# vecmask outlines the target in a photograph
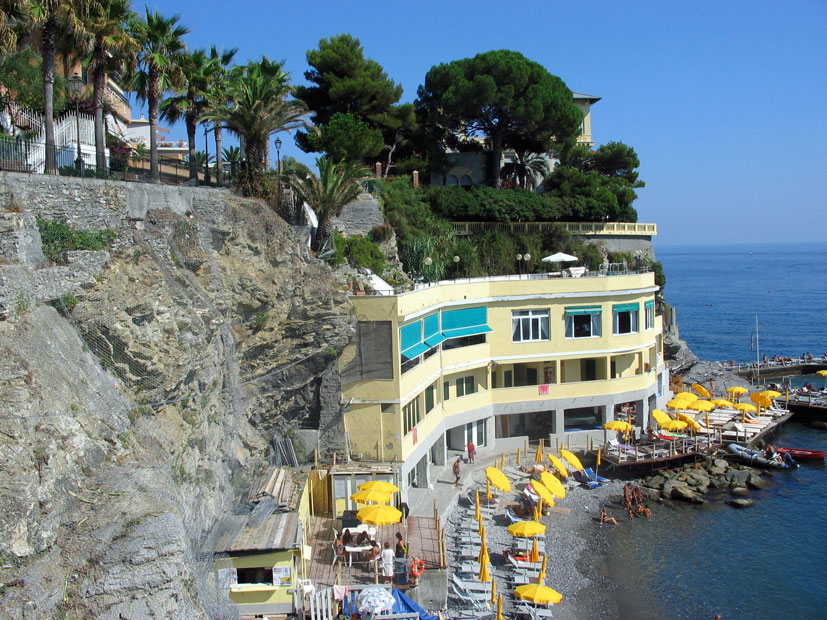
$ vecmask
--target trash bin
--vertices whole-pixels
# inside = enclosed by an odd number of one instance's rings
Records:
[[[394,565],[394,583],[397,585],[407,585],[408,581],[407,568],[407,562],[406,558],[396,558]]]

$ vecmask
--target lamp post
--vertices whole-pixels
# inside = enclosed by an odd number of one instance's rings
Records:
[[[531,254],[526,252],[523,256],[523,260],[525,264],[525,272],[528,279],[529,271],[529,262],[531,258]]]
[[[205,147],[205,185],[210,185],[211,180],[210,176],[209,167],[209,142],[207,136],[210,130],[206,125],[204,125]]]
[[[75,161],[76,173],[83,174],[84,162],[82,155],[81,146],[80,127],[79,110],[80,95],[84,87],[84,82],[76,71],[71,79],[68,80],[68,87],[75,105],[76,119],[77,145],[77,157]]]
[[[523,258],[523,254],[516,254],[516,259],[518,267],[518,277],[521,277],[522,273],[522,264],[521,262]]]
[[[277,136],[274,143],[277,153],[277,173],[281,175],[281,166],[280,153],[280,149],[282,145],[282,141]]]
[[[458,280],[459,278],[459,270],[458,272],[459,266],[460,258],[458,255],[454,255],[452,259],[453,262],[455,267],[454,272],[455,270],[455,279]]]
[[[427,284],[431,283],[430,282],[430,268],[433,262],[432,258],[428,255],[423,262],[425,267],[423,270],[423,275]]]

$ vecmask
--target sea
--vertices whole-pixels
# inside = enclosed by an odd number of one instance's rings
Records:
[[[803,464],[796,470],[774,472],[771,487],[753,492],[754,506],[738,511],[724,503],[725,498],[702,505],[652,505],[653,518],[625,522],[609,531],[611,552],[606,560],[605,573],[614,585],[621,618],[662,619],[732,619],[827,618],[827,469],[824,464]],[[676,309],[681,336],[701,360],[753,362],[760,346],[760,356],[796,357],[808,352],[817,357],[827,352],[827,243],[744,244],[656,247],[657,258],[663,265],[666,277],[665,298]],[[785,425],[773,440],[778,445],[827,450],[827,431],[792,422]],[[794,378],[794,384],[824,385],[824,378],[816,375]]]

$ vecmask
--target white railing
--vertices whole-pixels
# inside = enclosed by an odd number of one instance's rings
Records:
[[[42,130],[43,124],[43,116],[36,112],[22,106],[11,100],[8,104],[8,108],[11,115],[13,124],[19,127],[28,127],[27,131],[31,133],[38,133]]]

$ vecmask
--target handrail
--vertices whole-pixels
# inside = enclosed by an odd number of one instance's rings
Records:
[[[539,233],[560,226],[564,227],[569,233],[587,235],[634,235],[657,236],[657,223],[611,222],[482,222],[456,221],[451,223],[455,236],[469,236],[492,230],[508,230],[514,233],[528,234]]]

